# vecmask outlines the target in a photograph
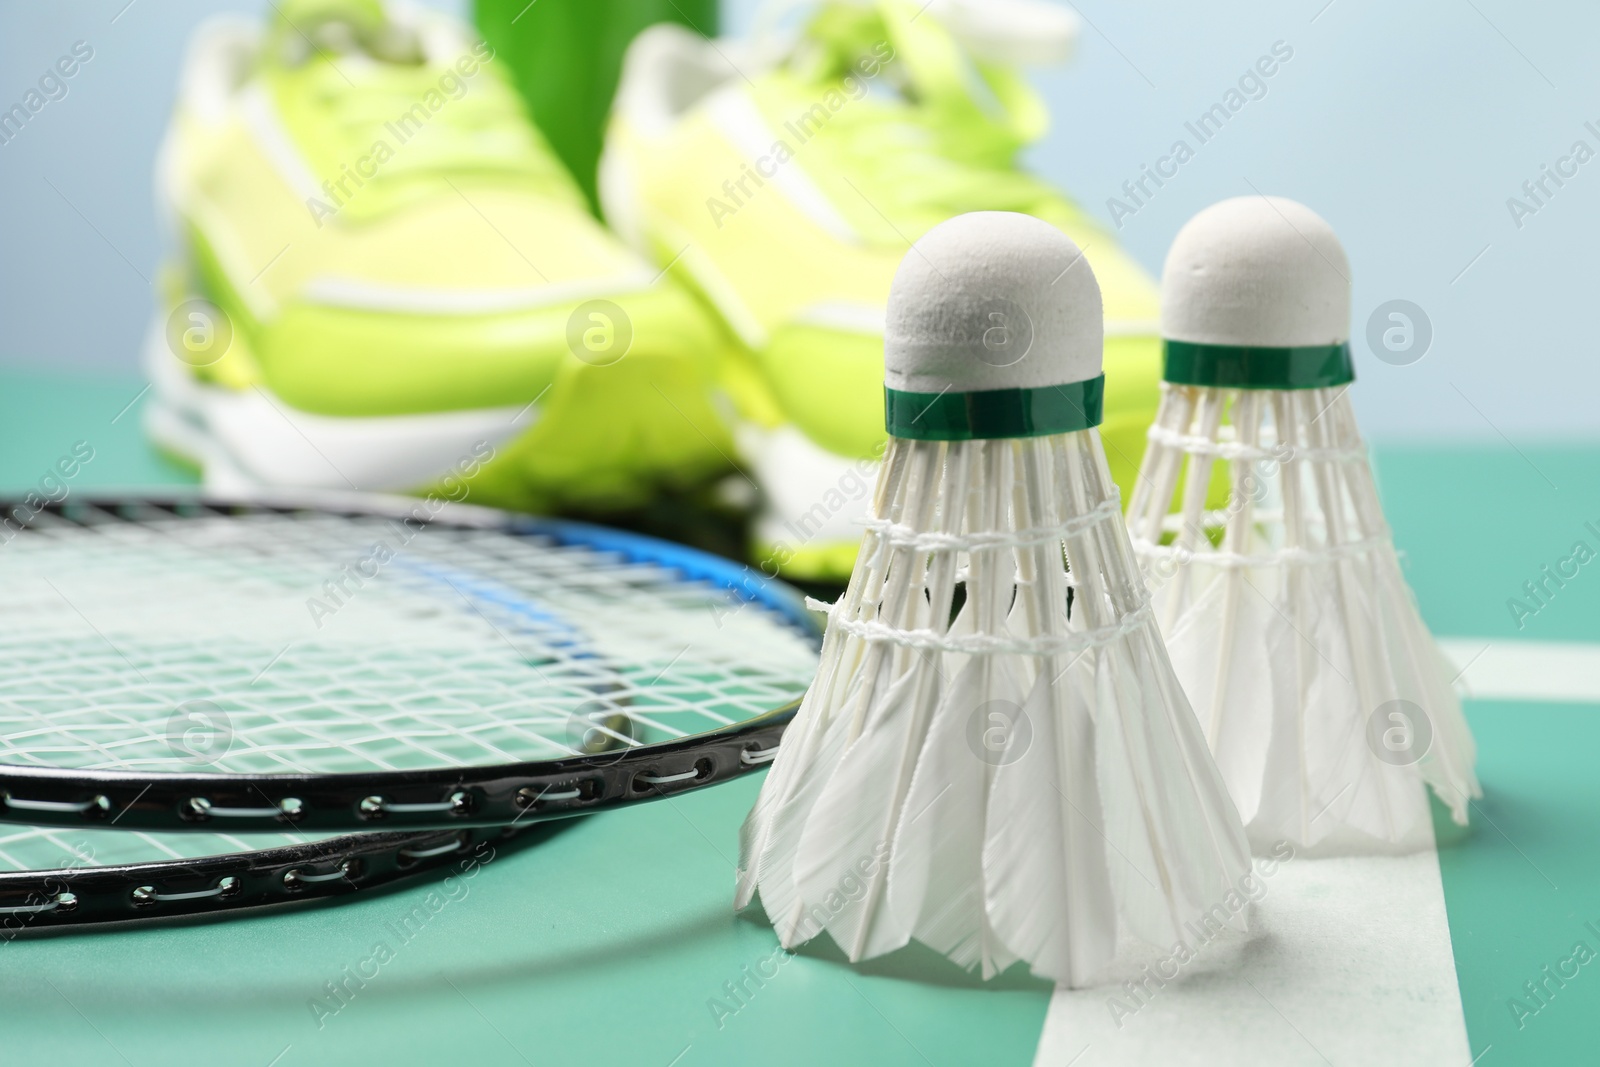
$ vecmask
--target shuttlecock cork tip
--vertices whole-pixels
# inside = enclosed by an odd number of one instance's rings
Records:
[[[1330,224],[1301,203],[1279,197],[1253,196],[1224,200],[1198,213],[1179,231],[1166,259],[1162,281],[1161,333],[1169,340],[1205,345],[1276,348],[1334,345],[1349,341],[1350,271],[1344,251]]]
[[[1096,379],[1101,375],[1103,335],[1102,305],[1099,284],[1077,245],[1055,227],[1032,216],[1008,212],[976,212],[955,217],[932,228],[912,246],[895,274],[888,301],[885,336],[885,383],[890,390],[911,393],[965,393],[1016,389],[1033,390]]]

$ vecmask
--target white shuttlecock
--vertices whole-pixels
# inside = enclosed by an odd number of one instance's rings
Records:
[[[1329,852],[1393,851],[1422,847],[1433,841],[1426,781],[1464,825],[1469,798],[1481,795],[1473,773],[1474,748],[1444,659],[1422,621],[1398,563],[1346,390],[1353,377],[1349,351],[1349,272],[1343,248],[1327,223],[1301,204],[1275,197],[1224,200],[1195,216],[1177,236],[1164,269],[1162,323],[1166,347],[1163,395],[1127,518],[1175,666],[1256,848],[1281,840]]]
[[[1021,959],[1037,974],[1073,986],[1095,981],[1121,949],[1169,948],[1236,886],[1250,864],[1242,827],[1166,656],[1127,537],[1099,438],[1103,328],[1100,289],[1076,245],[1054,228],[1026,215],[983,211],[932,228],[903,260],[891,289],[885,342],[888,449],[856,567],[844,596],[831,607],[819,671],[742,832],[738,906],[759,895],[783,945],[791,947],[826,930],[852,961],[874,957],[916,940],[989,977]]]

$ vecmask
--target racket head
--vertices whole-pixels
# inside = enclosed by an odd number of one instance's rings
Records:
[[[56,826],[147,831],[328,833],[469,828],[559,818],[703,787],[757,769],[770,760],[814,668],[820,630],[796,592],[741,565],[646,536],[438,501],[317,493],[228,496],[140,493],[74,498],[40,508],[0,502],[0,574],[27,624],[0,638],[0,820]]]

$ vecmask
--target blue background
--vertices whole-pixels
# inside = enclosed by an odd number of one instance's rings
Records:
[[[1202,5],[1097,1],[1077,6],[1084,21],[1077,56],[1069,66],[1035,75],[1054,111],[1054,129],[1032,153],[1030,162],[1108,223],[1107,199],[1185,134],[1183,125],[1221,98],[1251,64],[1281,39],[1295,50],[1259,100],[1251,101],[1121,228],[1119,237],[1154,272],[1182,221],[1216,199],[1258,191],[1301,199],[1329,219],[1341,234],[1353,263],[1358,406],[1366,433],[1376,440],[1475,440],[1521,450],[1543,440],[1600,438],[1594,403],[1600,387],[1589,322],[1597,278],[1592,246],[1600,216],[1600,158],[1590,162],[1518,229],[1505,202],[1581,137],[1600,150],[1584,121],[1600,121],[1600,77],[1590,47],[1600,36],[1600,9],[1558,2],[1537,9],[1505,0],[1414,0],[1403,5],[1372,0],[1220,0]],[[185,37],[196,21],[215,10],[266,11],[267,3],[184,0],[88,0],[77,4],[0,4],[0,111],[13,104],[79,39],[96,49],[62,100],[52,101],[0,154],[0,365],[132,377],[162,245],[149,174],[172,100]],[[1363,341],[1368,316],[1392,298],[1420,305],[1433,323],[1433,344],[1420,363],[1394,367],[1375,360]],[[727,7],[727,30],[750,27],[757,4],[736,0]]]

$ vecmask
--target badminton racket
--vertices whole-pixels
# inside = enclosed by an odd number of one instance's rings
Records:
[[[532,519],[461,505],[324,495],[240,500],[142,495],[1,508],[0,580],[10,595],[13,623],[0,638],[0,820],[57,830],[221,834],[458,831],[543,821],[666,796],[727,780],[766,764],[814,668],[817,630],[795,593],[732,563],[650,538],[581,524]],[[395,869],[417,849],[392,834]]]

